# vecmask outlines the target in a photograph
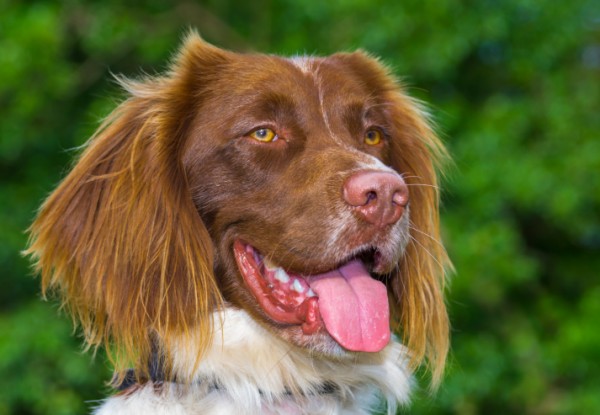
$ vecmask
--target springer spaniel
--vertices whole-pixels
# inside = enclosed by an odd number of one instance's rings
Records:
[[[446,154],[429,125],[423,109],[377,60],[361,52],[336,54],[326,57],[299,56],[288,59],[262,54],[238,54],[213,47],[190,33],[166,75],[134,81],[119,79],[129,96],[107,119],[90,140],[71,172],[44,203],[31,229],[30,252],[42,277],[43,291],[56,290],[81,327],[88,347],[104,346],[115,368],[115,394],[94,411],[97,415],[154,414],[363,414],[382,409],[391,414],[408,401],[412,370],[425,361],[431,370],[433,386],[440,380],[448,347],[448,321],[443,298],[444,268],[450,265],[439,238],[437,167]]]

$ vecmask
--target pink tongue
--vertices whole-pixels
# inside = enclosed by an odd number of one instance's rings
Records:
[[[357,259],[336,270],[310,277],[310,287],[315,291],[319,298],[318,302],[321,316],[328,332],[341,346],[352,351],[375,352],[382,350],[388,343],[390,338],[389,319],[389,308],[386,288],[384,284],[371,278],[363,263]]]

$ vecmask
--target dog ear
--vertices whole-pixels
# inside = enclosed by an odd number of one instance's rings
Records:
[[[205,43],[193,32],[185,42],[167,76],[135,81],[119,80],[130,95],[107,119],[91,139],[72,170],[45,202],[30,229],[30,245],[26,253],[34,257],[36,270],[41,273],[44,296],[51,289],[59,291],[66,307],[83,329],[88,348],[104,344],[117,371],[133,364],[142,373],[146,370],[153,337],[175,332],[185,336],[194,331],[206,346],[210,342],[212,329],[211,314],[222,300],[213,275],[213,247],[208,233],[192,201],[180,158],[205,74],[227,61],[227,53]]]
[[[437,386],[442,376],[449,345],[449,324],[444,299],[445,272],[452,267],[440,239],[439,226],[439,191],[437,174],[448,157],[447,152],[430,125],[427,114],[421,103],[405,94],[404,89],[377,60],[361,52],[340,55],[374,97],[380,97],[388,118],[392,124],[389,164],[403,176],[409,188],[410,198],[410,241],[405,254],[398,267],[398,271],[391,281],[391,289],[394,300],[391,306],[392,316],[411,354],[412,362],[415,367],[425,358],[431,370],[433,387]]]
[[[453,269],[441,240],[439,228],[439,190],[437,173],[441,164],[447,160],[447,153],[427,121],[426,113],[418,102],[399,92],[391,97],[395,136],[391,144],[391,163],[403,176],[409,189],[410,199],[410,241],[397,273],[392,281],[393,292],[398,309],[393,311],[416,362],[426,356],[432,375],[432,385],[436,387],[441,379],[449,347],[449,323],[444,298],[446,270]]]

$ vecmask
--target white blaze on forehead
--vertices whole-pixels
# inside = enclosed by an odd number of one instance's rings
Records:
[[[334,133],[331,127],[327,112],[325,111],[324,98],[324,90],[321,77],[319,75],[319,71],[322,61],[317,62],[315,58],[306,56],[298,56],[290,58],[290,61],[304,74],[308,75],[312,78],[318,93],[319,101],[319,109],[328,132],[331,138],[338,144],[343,145],[343,143]]]
[[[356,171],[367,170],[376,170],[376,171],[393,173],[402,176],[402,175],[392,168],[384,163],[376,157],[372,155],[358,151],[360,155],[360,161],[357,165]]]
[[[356,170],[375,170],[396,173],[396,171],[386,165],[379,159],[371,155],[361,151],[354,147],[346,143],[335,134],[332,128],[328,114],[326,110],[327,105],[325,102],[325,89],[323,85],[323,80],[319,73],[321,68],[322,59],[309,56],[293,56],[288,60],[303,73],[312,79],[317,90],[319,99],[319,110],[330,137],[340,146],[346,150],[356,155],[358,161]]]
[[[311,74],[314,72],[312,72],[314,64],[314,58],[307,56],[295,56],[290,58],[291,63],[292,63],[304,73],[307,74]]]

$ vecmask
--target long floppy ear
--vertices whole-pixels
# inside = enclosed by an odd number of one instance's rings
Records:
[[[208,233],[192,201],[181,161],[181,154],[205,72],[226,59],[226,53],[207,44],[192,32],[187,39],[167,76],[135,82],[120,80],[130,95],[108,118],[90,140],[70,173],[44,203],[30,229],[30,245],[26,253],[33,257],[37,271],[41,273],[44,296],[50,288],[59,291],[67,308],[82,328],[89,348],[104,344],[116,369],[120,370],[132,364],[142,373],[146,370],[153,336],[173,332],[189,336],[194,329],[194,336],[206,342],[201,348],[210,342],[212,327],[211,312],[220,305],[221,299],[213,274],[213,247]]]
[[[437,174],[440,166],[447,158],[446,151],[428,123],[424,111],[418,102],[398,92],[390,99],[394,104],[391,109],[398,139],[392,143],[392,164],[403,176],[409,188],[410,200],[410,241],[405,255],[400,264],[399,271],[393,280],[393,293],[396,299],[397,309],[393,310],[415,362],[421,361],[425,356],[431,370],[433,388],[438,386],[442,376],[449,347],[449,322],[444,300],[445,274],[452,266],[442,243],[439,228],[439,190]]]
[[[391,306],[392,315],[397,327],[410,351],[413,367],[418,366],[425,358],[432,373],[432,386],[436,387],[441,380],[449,347],[449,324],[444,299],[445,272],[452,267],[441,241],[439,230],[439,191],[437,174],[441,166],[448,158],[447,152],[429,124],[426,113],[420,103],[405,94],[401,85],[391,77],[388,70],[375,59],[362,52],[342,55],[350,64],[373,96],[380,98],[392,125],[391,155],[389,162],[404,178],[409,188],[410,198],[410,240],[407,250],[398,267],[398,271],[391,281],[392,294],[395,300]]]

